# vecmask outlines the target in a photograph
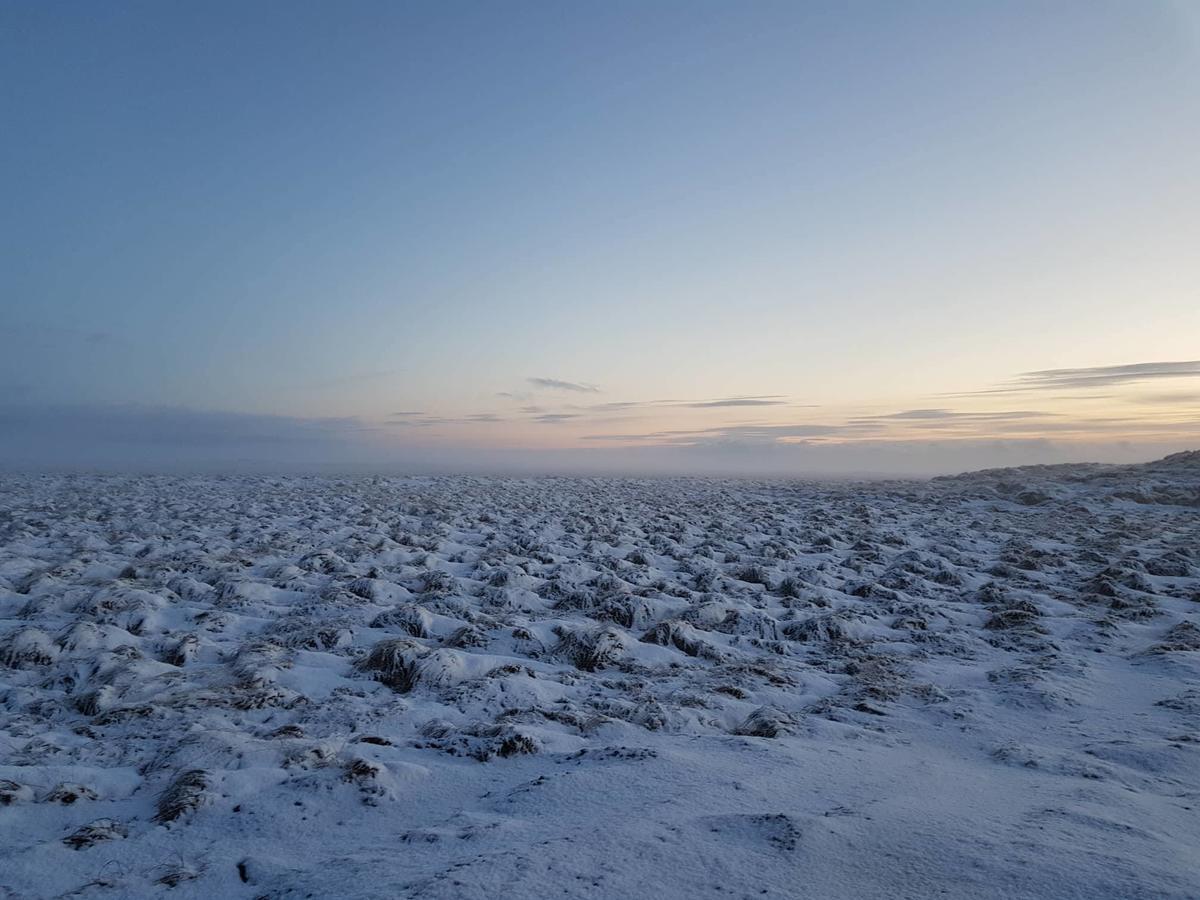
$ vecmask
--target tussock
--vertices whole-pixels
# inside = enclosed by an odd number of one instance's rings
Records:
[[[1156,653],[1176,653],[1200,651],[1200,628],[1191,622],[1184,621],[1172,626],[1167,632],[1163,640],[1153,648]]]
[[[556,626],[555,633],[559,640],[554,652],[582,671],[591,672],[615,666],[625,654],[628,643],[628,637],[614,627],[605,627],[593,629],[569,629]]]
[[[662,622],[648,630],[641,638],[641,642],[673,647],[690,656],[695,657],[704,654],[716,655],[694,627],[684,622]]]
[[[33,801],[34,793],[30,787],[8,779],[0,779],[0,806],[8,806]]]
[[[376,644],[365,658],[358,663],[359,668],[370,673],[379,681],[400,693],[408,693],[415,687],[419,678],[418,663],[430,652],[428,648],[414,640],[401,638],[382,641]]]
[[[770,706],[762,706],[755,710],[735,728],[733,733],[738,735],[768,738],[777,738],[798,733],[798,724],[794,717],[782,711]]]
[[[433,616],[429,611],[418,605],[412,604],[405,604],[394,609],[388,610],[376,616],[370,623],[370,627],[404,632],[416,638],[427,638],[431,636],[433,625]]]
[[[60,651],[47,633],[35,627],[27,627],[19,630],[0,645],[0,665],[10,668],[26,668],[48,666],[58,658]]]
[[[75,830],[61,841],[68,847],[75,850],[82,850],[103,842],[122,839],[128,837],[128,827],[111,819],[98,819]]]
[[[211,778],[209,773],[201,769],[193,769],[184,772],[175,778],[158,797],[154,821],[164,824],[174,822],[195,810],[208,801]]]

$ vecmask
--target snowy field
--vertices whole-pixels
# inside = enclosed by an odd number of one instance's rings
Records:
[[[1200,898],[1200,453],[1135,467],[1068,466],[988,472],[931,482],[830,484],[701,480],[15,476],[0,478],[0,897],[393,898],[622,897],[1051,898]]]

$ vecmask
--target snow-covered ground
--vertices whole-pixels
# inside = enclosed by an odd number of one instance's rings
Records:
[[[830,484],[701,480],[12,476],[0,479],[0,896],[271,898],[724,897],[1200,897],[1200,454],[1134,467],[1072,466],[994,471],[923,483]]]

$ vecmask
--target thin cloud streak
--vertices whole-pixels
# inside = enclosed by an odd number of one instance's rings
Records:
[[[581,393],[600,393],[600,388],[594,385],[583,383],[572,382],[554,378],[540,377],[531,377],[526,380],[531,384],[542,389]]]
[[[443,425],[461,425],[481,423],[491,423],[509,421],[503,417],[492,413],[484,413],[453,417],[439,416],[416,413],[395,413],[386,424],[390,426],[410,427],[429,427]]]
[[[681,405],[691,408],[751,407],[787,405],[785,400],[747,398],[732,398],[726,399],[687,403]]]
[[[981,421],[1053,417],[1059,414],[1043,411],[1023,410],[991,412],[964,412],[941,408],[932,409],[912,409],[884,415],[857,417],[852,420],[858,422],[889,421],[927,421],[970,420]]]
[[[1200,392],[1193,393],[1173,393],[1146,395],[1136,398],[1137,402],[1159,405],[1191,405],[1200,403]]]
[[[595,412],[620,411],[642,408],[690,408],[694,409],[736,407],[790,406],[797,408],[818,408],[814,405],[791,404],[785,395],[755,395],[751,396],[730,397],[695,400],[671,400],[667,399],[640,401],[615,401],[585,406],[578,406],[572,408]]]
[[[1184,361],[1151,362],[1099,367],[1050,369],[1021,373],[1008,383],[990,389],[938,395],[948,397],[967,397],[989,395],[1018,394],[1054,390],[1069,390],[1099,388],[1167,379],[1200,377],[1200,360]]]
[[[1052,388],[1105,386],[1132,383],[1165,378],[1200,377],[1200,359],[1191,361],[1139,363],[1115,366],[1067,369],[1052,369],[1024,373],[1018,376],[1018,383],[1037,390]]]
[[[677,445],[735,441],[774,442],[784,438],[802,438],[825,437],[861,430],[853,424],[834,425],[816,424],[790,424],[786,425],[741,425],[695,430],[674,430],[653,432],[642,434],[607,435],[601,434],[584,436],[585,440],[607,442],[648,442],[667,445]]]

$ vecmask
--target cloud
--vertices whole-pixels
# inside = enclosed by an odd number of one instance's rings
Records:
[[[941,395],[946,396],[968,396],[1098,388],[1166,379],[1200,377],[1200,360],[1193,361],[1152,362],[1100,367],[1052,369],[1032,371],[1019,374],[1016,378],[998,387],[978,391]]]
[[[1192,405],[1200,403],[1200,392],[1178,392],[1146,395],[1136,398],[1137,402],[1159,405]]]
[[[684,403],[680,405],[692,408],[750,407],[757,407],[786,405],[786,401],[775,397],[732,397],[718,399]]]
[[[694,400],[682,400],[664,399],[617,401],[586,404],[562,404],[559,408],[582,414],[593,414],[606,417],[607,421],[612,421],[610,413],[660,409],[666,407],[699,409],[712,408],[790,406],[794,408],[817,408],[789,403],[784,395],[757,395]],[[530,382],[549,388],[574,392],[598,393],[600,389],[595,386],[561,381],[556,379],[531,379]],[[546,406],[530,403],[529,394],[499,392],[496,396],[525,403],[519,411],[530,414],[551,412]],[[579,419],[583,415],[573,415]]]
[[[547,413],[534,416],[534,421],[552,424],[580,418],[580,414],[568,413]]]
[[[941,419],[953,417],[958,414],[950,410],[942,408],[932,409],[911,409],[894,413],[861,418],[862,421],[887,419]]]
[[[581,407],[585,410],[596,412],[625,411],[632,409],[643,408],[661,405],[667,401],[615,401]]]
[[[1193,361],[1140,363],[1105,367],[1045,370],[1025,373],[1018,376],[1017,383],[1029,389],[1091,387],[1133,383],[1166,378],[1200,377],[1200,360]]]
[[[907,420],[924,421],[993,421],[1049,417],[1058,415],[1050,412],[1025,410],[986,412],[964,412],[941,408],[913,409],[883,415],[859,417],[852,420],[858,422]]]
[[[912,409],[870,418],[881,419],[919,419],[923,420],[934,419],[945,419],[962,415],[949,409],[939,408],[933,409]]]
[[[866,439],[887,435],[893,427],[904,424],[912,428],[935,429],[964,428],[979,425],[992,426],[1053,417],[1054,413],[1026,410],[995,412],[962,412],[941,408],[931,409],[913,409],[874,416],[852,417],[839,422],[772,424],[743,424],[694,429],[611,435],[597,434],[585,436],[586,440],[595,441],[676,445],[725,444],[733,442],[761,444],[788,442],[807,439]]]
[[[428,427],[442,425],[459,425],[481,423],[489,423],[505,421],[504,417],[491,413],[481,413],[455,417],[439,416],[413,412],[414,413],[394,413],[389,417],[392,421],[385,423],[391,426],[401,426]]]
[[[531,377],[526,380],[537,387],[542,389],[581,393],[600,393],[599,387],[589,384],[572,382],[553,378],[537,377]]]
[[[851,423],[838,425],[820,424],[748,425],[725,426],[705,429],[660,431],[647,433],[612,435],[600,434],[584,436],[585,440],[610,442],[645,442],[660,445],[693,445],[707,443],[751,442],[757,444],[779,442],[786,439],[828,437],[858,430],[859,426]]]
[[[622,410],[634,408],[661,407],[695,408],[752,407],[791,405],[806,408],[815,408],[817,407],[795,404],[789,404],[786,395],[754,395],[683,401],[674,400],[620,401],[592,405],[584,408],[595,411]]]
[[[1113,418],[1094,418],[1038,423],[1035,429],[1040,433],[1067,433],[1096,436],[1107,434],[1125,436],[1153,434],[1164,435],[1178,433],[1191,434],[1200,440],[1200,421],[1163,421],[1146,418]],[[1015,422],[997,424],[992,430],[998,434],[1031,431],[1030,426]]]

